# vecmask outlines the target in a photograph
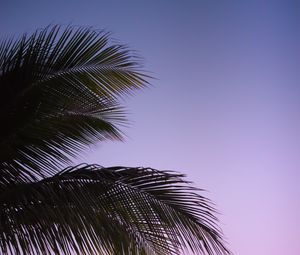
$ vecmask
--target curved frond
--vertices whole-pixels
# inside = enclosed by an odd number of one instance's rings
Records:
[[[95,165],[80,165],[72,168],[68,168],[52,177],[33,183],[15,185],[1,193],[0,198],[1,221],[0,244],[3,254],[22,251],[26,254],[49,254],[50,252],[68,254],[135,254],[158,254],[162,255],[181,254],[190,250],[196,254],[229,254],[222,241],[222,236],[216,225],[215,211],[208,200],[198,194],[198,190],[192,187],[182,179],[183,175],[177,173],[146,168],[137,168],[117,167],[105,168]]]
[[[39,30],[30,36],[24,35],[18,40],[8,40],[0,43],[0,114],[1,118],[0,135],[0,163],[1,176],[9,176],[13,168],[22,170],[13,181],[36,180],[41,177],[56,173],[55,171],[47,172],[47,169],[54,169],[69,161],[70,157],[76,155],[84,148],[91,143],[107,139],[122,139],[122,134],[118,128],[126,122],[124,111],[118,102],[119,97],[130,93],[135,89],[139,89],[147,84],[146,77],[141,70],[139,59],[123,45],[112,44],[109,39],[110,34],[88,28],[80,28],[68,27],[63,31],[58,25]],[[9,180],[3,179],[0,183],[5,183]]]

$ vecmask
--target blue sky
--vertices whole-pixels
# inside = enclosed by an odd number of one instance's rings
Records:
[[[171,169],[186,173],[196,186],[209,190],[206,195],[214,200],[220,213],[221,224],[230,247],[235,254],[246,255],[300,255],[300,200],[299,170],[300,162],[299,152],[300,146],[300,74],[299,70],[300,58],[300,1],[294,1],[166,1],[116,1],[33,1],[1,0],[0,25],[2,37],[16,36],[50,24],[69,24],[90,26],[111,31],[114,37],[139,53],[144,59],[145,69],[154,77],[151,88],[137,92],[135,96],[124,101],[130,113],[131,127],[124,130],[128,137],[125,143],[106,142],[93,147],[82,156],[83,161],[105,165],[150,166],[162,169]]]

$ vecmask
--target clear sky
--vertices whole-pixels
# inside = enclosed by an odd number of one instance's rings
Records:
[[[206,195],[212,199],[221,213],[221,224],[231,250],[238,255],[300,255],[300,249],[300,155],[300,69],[300,1],[290,1],[196,0],[183,1],[169,0],[132,0],[91,1],[1,0],[0,11],[0,29],[2,37],[29,32],[52,23],[95,26],[113,32],[113,36],[138,51],[144,59],[145,67],[157,79],[152,81],[152,87],[139,92],[125,102],[130,113],[131,128],[124,130],[128,136],[126,143],[107,142],[91,148],[83,157],[83,161],[104,165],[151,166],[160,169],[171,169],[186,173],[196,186],[207,189]]]

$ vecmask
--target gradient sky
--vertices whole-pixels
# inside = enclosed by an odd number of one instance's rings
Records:
[[[144,59],[145,67],[156,79],[151,81],[152,87],[139,92],[125,102],[130,113],[131,128],[124,130],[128,136],[126,143],[107,142],[93,147],[81,157],[83,161],[105,165],[150,166],[161,169],[171,169],[186,173],[196,186],[209,190],[205,195],[212,199],[221,213],[220,220],[230,248],[236,255],[300,255],[300,170],[300,117],[300,1],[245,1],[241,0],[215,1],[138,0],[134,1],[81,1],[1,0],[0,11],[0,25],[1,37],[29,32],[52,23],[95,26],[113,32],[113,36],[138,51]]]

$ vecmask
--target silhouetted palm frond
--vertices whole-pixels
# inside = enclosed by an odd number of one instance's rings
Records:
[[[125,118],[124,113],[118,102],[118,97],[129,93],[134,89],[143,87],[147,83],[144,76],[140,71],[140,65],[138,59],[125,46],[109,43],[109,34],[92,30],[87,28],[76,28],[69,27],[62,31],[58,25],[39,30],[29,37],[25,35],[15,42],[11,40],[4,41],[0,46],[0,114],[1,118],[0,135],[1,182],[8,182],[13,179],[26,180],[34,180],[55,173],[48,170],[69,162],[70,157],[75,156],[90,143],[106,139],[119,139],[123,138],[117,126],[124,124]]]
[[[46,254],[51,251],[57,254],[61,251],[68,255],[72,250],[78,254],[181,254],[187,247],[197,254],[226,254],[227,251],[222,242],[221,235],[215,224],[217,220],[213,215],[214,210],[211,206],[209,201],[196,193],[196,189],[191,187],[182,179],[183,175],[167,171],[160,171],[149,168],[133,168],[119,167],[105,168],[95,165],[80,165],[72,168],[68,168],[54,176],[35,183],[21,184],[13,186],[2,193],[0,198],[1,208],[1,227],[4,231],[0,235],[0,244],[5,255],[9,249],[17,253],[20,249],[27,254]]]
[[[0,239],[1,254],[85,254],[146,255],[159,254],[163,255],[176,254],[189,250],[197,254],[229,254],[223,243],[221,234],[216,224],[215,212],[208,200],[198,194],[198,190],[182,179],[183,175],[172,172],[155,170],[150,168],[138,168],[118,167],[104,168],[97,165],[81,165],[60,171],[61,166],[67,163],[90,144],[107,139],[122,139],[122,134],[118,127],[126,122],[123,108],[119,104],[120,98],[147,84],[146,75],[141,71],[138,59],[124,46],[110,43],[109,34],[86,28],[76,28],[68,27],[62,31],[58,25],[39,30],[31,36],[24,36],[17,40],[7,40],[0,44]]]

